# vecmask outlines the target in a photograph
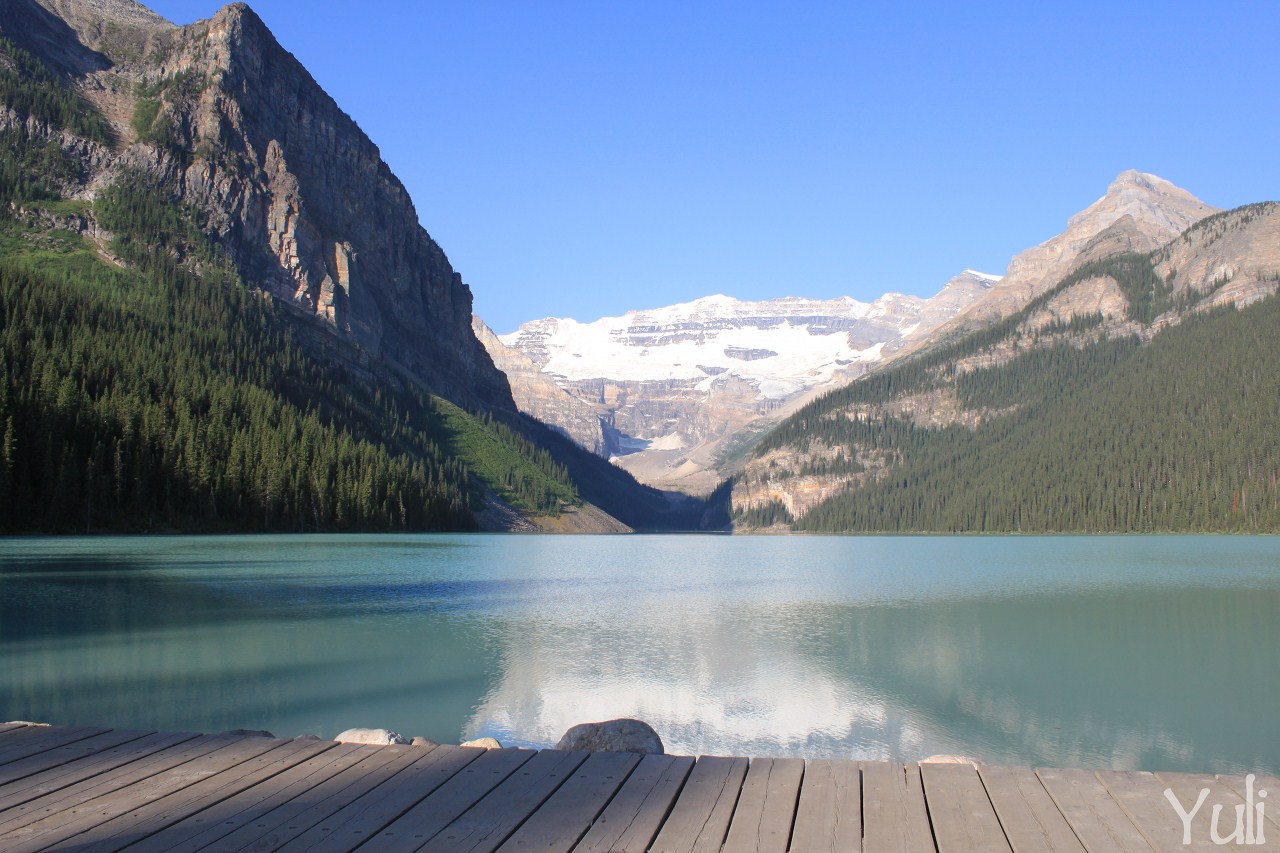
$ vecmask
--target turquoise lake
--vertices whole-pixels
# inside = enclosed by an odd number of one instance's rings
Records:
[[[211,732],[239,727],[329,737],[348,727],[383,727],[448,743],[489,734],[507,745],[551,746],[572,723],[637,716],[658,729],[670,752],[909,760],[958,753],[993,763],[1223,772],[1280,771],[1280,537],[823,537],[423,535],[44,538],[0,540],[0,719]]]

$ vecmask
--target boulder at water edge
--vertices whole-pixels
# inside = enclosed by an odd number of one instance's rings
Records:
[[[664,747],[660,737],[652,727],[640,720],[624,718],[607,721],[575,725],[566,731],[556,746],[557,750],[624,752],[640,754],[664,754]]]
[[[476,747],[488,749],[498,749],[502,748],[500,742],[491,737],[484,737],[464,742],[459,746],[468,747]]]
[[[376,729],[354,728],[342,732],[334,738],[336,742],[375,745],[406,745],[410,743],[408,739],[397,733],[386,729]]]

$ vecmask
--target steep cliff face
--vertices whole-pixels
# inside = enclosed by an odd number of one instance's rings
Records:
[[[513,397],[520,411],[532,416],[566,435],[582,447],[597,455],[609,456],[608,443],[600,412],[592,405],[565,391],[520,351],[503,345],[492,330],[478,317],[473,317],[473,329],[477,338],[490,354],[497,368],[505,374],[510,384]]]
[[[79,88],[116,127],[120,145],[91,152],[82,196],[89,197],[104,186],[123,180],[147,180],[197,212],[202,227],[226,250],[244,276],[311,321],[336,353],[364,367],[374,363],[403,371],[441,395],[470,407],[514,409],[507,383],[471,330],[471,294],[440,248],[420,225],[414,205],[371,141],[276,40],[255,13],[241,2],[226,7],[208,20],[178,28],[128,0],[5,0],[5,35],[63,69],[79,75]]]

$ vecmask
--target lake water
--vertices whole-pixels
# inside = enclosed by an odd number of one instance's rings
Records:
[[[548,746],[576,722],[635,715],[655,725],[670,752],[912,760],[954,752],[996,763],[1235,772],[1280,770],[1280,539],[1269,537],[899,537],[533,536],[437,536],[171,537],[0,540],[0,719],[202,731],[248,728],[331,737],[346,727],[383,727],[448,742],[491,734],[507,745]]]

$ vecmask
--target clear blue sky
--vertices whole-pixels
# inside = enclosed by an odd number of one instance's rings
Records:
[[[1268,2],[947,3],[610,0],[432,0],[428,2],[264,0],[252,5],[284,45],[373,139],[415,200],[421,220],[474,291],[476,311],[500,333],[545,315],[589,319],[721,293],[752,300],[791,295],[871,299],[888,290],[928,295],[965,267],[1002,274],[1011,255],[1056,234],[1125,168],[1154,172],[1222,208],[1280,197],[1276,64],[1280,8]],[[153,9],[180,24],[209,16],[218,8],[201,0],[152,0]]]

